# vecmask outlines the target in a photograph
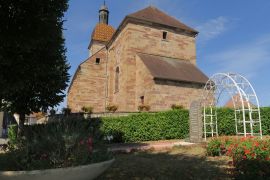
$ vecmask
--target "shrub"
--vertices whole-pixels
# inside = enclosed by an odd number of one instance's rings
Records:
[[[175,110],[177,109],[181,110],[179,109],[183,109],[185,108],[181,105],[173,104],[171,105],[171,109]]]
[[[253,179],[261,178],[265,178],[270,176],[270,139],[261,140],[261,139],[250,137],[246,137],[248,138],[242,137],[244,138],[223,138],[213,139],[208,143],[207,150],[208,155],[212,155],[213,156],[218,155],[225,154],[233,158],[233,163],[236,169],[236,178],[245,178],[247,177]]]
[[[49,111],[51,116],[55,115],[56,114],[56,110],[54,109],[52,109]]]
[[[9,138],[8,144],[8,148],[10,149],[14,149],[17,142],[17,137],[18,125],[16,124],[14,125],[10,125],[8,128],[8,140]]]
[[[260,108],[261,112],[261,117],[262,127],[262,131],[263,135],[270,135],[270,107],[262,107],[264,108]]]
[[[140,112],[145,111],[150,111],[150,106],[148,105],[140,105],[139,104],[138,109]]]
[[[67,107],[68,108],[62,108],[62,113],[65,115],[70,115],[71,113],[71,109]]]
[[[220,156],[221,154],[221,144],[222,144],[220,140],[216,138],[213,139],[208,143],[207,148],[207,154],[210,156]]]
[[[189,129],[188,118],[188,110],[170,110],[172,111],[153,113],[143,113],[126,116],[118,117],[110,117],[102,118],[102,123],[101,130],[105,137],[113,137],[112,142],[137,142],[155,140],[170,139],[174,139],[187,138]]]
[[[219,135],[235,135],[236,133],[235,125],[235,121],[234,110],[233,109],[225,108],[217,108],[218,127],[218,131]]]
[[[0,161],[3,159],[9,158],[9,162],[1,163],[0,170],[27,170],[42,169],[66,167],[81,165],[102,161],[111,157],[103,147],[100,141],[100,134],[98,130],[100,123],[93,119],[91,121],[74,118],[66,117],[65,120],[61,120],[56,122],[31,126],[26,126],[24,132],[24,136],[17,139],[14,148],[5,153],[5,155],[0,157]]]
[[[113,112],[113,113],[117,111],[118,107],[119,106],[113,105],[108,105],[106,108],[107,111],[112,112]]]
[[[218,131],[219,135],[227,135],[225,136],[232,135],[236,135],[235,120],[234,110],[229,108],[217,108],[218,127]],[[261,116],[262,130],[263,135],[270,135],[270,107],[262,107],[264,108],[260,108],[261,112]],[[241,128],[243,128],[241,124],[238,124],[238,131],[241,132]],[[255,127],[255,132],[259,132],[258,127],[259,126]],[[248,125],[247,128],[249,128]]]
[[[93,110],[93,107],[89,106],[84,106],[80,109],[84,112],[87,113],[92,114]]]

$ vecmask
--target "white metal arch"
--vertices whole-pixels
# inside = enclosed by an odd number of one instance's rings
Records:
[[[225,90],[230,95],[233,105],[234,109],[235,125],[237,135],[244,135],[245,137],[248,135],[254,136],[258,136],[262,137],[261,124],[260,108],[258,99],[254,89],[250,82],[246,78],[241,75],[234,73],[217,73],[210,78],[205,85],[204,90],[202,101],[203,109],[204,133],[204,138],[206,139],[208,133],[213,137],[214,135],[218,136],[218,128],[217,123],[218,119],[217,115],[216,106],[218,103],[221,95]]]

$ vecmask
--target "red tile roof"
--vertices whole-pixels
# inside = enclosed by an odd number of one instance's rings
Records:
[[[187,60],[183,60],[167,57],[153,55],[145,54],[137,54],[146,66],[154,78],[155,79],[170,80],[174,81],[187,82],[191,82],[195,83],[204,84],[207,82],[208,78],[204,73],[200,71],[197,67],[188,61]]]
[[[92,40],[102,41],[104,42],[108,42],[112,37],[115,31],[115,30],[112,26],[102,23],[98,23],[100,24],[97,24],[92,34]]]
[[[241,99],[239,94],[237,94],[233,96],[225,105],[225,107],[234,109],[234,102],[235,104],[235,108],[242,108],[242,104]],[[244,100],[244,97],[243,100],[243,104],[245,108],[248,108],[248,102]],[[252,107],[255,107],[255,105],[250,102],[249,101],[249,105]]]

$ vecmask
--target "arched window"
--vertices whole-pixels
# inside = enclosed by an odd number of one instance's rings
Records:
[[[119,90],[119,74],[120,70],[119,72],[119,67],[116,68],[115,77],[115,92],[118,92]]]

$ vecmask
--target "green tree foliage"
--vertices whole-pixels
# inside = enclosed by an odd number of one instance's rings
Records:
[[[62,101],[64,97],[64,90],[66,89],[69,78],[68,71],[70,67],[65,56],[66,49],[64,45],[63,30],[63,16],[68,7],[67,0],[0,0],[0,99],[4,100],[1,104],[1,108],[4,108],[11,112],[20,114],[20,123],[22,128],[25,114],[29,114],[33,112],[38,112],[42,110],[46,110],[50,107],[54,107]]]

